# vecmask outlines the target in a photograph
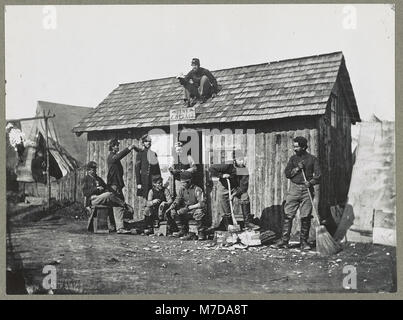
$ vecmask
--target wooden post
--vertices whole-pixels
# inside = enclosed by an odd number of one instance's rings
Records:
[[[45,112],[43,110],[43,115],[45,123],[46,142],[46,161],[47,165],[46,169],[47,179],[48,198],[47,205],[47,211],[49,212],[50,207],[51,191],[50,179],[49,170],[49,149],[48,130],[48,117],[45,116]]]

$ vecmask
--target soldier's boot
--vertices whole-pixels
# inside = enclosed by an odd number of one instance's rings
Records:
[[[278,240],[272,245],[269,247],[276,249],[287,248],[289,247],[288,243],[289,243],[292,226],[292,220],[294,219],[287,217],[285,217],[283,226],[282,235],[281,239]]]
[[[158,215],[153,215],[152,218],[153,227],[154,229],[158,229],[160,224],[160,219],[159,221]]]
[[[173,232],[173,234],[172,235],[179,238],[185,236],[187,233],[187,231],[182,219],[178,218],[176,220],[175,218],[176,226],[178,230],[177,232]]]
[[[196,236],[195,232],[189,232],[189,217],[186,216],[181,219],[183,219],[182,222],[184,226],[184,230],[185,234],[184,236],[180,237],[180,240],[186,240],[184,241],[191,240],[196,240],[197,238],[197,234]]]
[[[206,232],[206,228],[204,226],[202,221],[196,221],[197,225],[198,234],[197,237],[199,241],[203,241],[207,239]]]
[[[179,232],[179,230],[177,225],[174,219],[173,219],[169,217],[167,217],[167,225],[168,227],[167,234],[173,235],[175,232]]]
[[[145,226],[146,224],[144,231],[144,235],[148,235],[153,234],[153,221],[152,216],[145,216],[144,221],[145,219]]]
[[[311,247],[308,242],[309,237],[309,233],[311,224],[311,218],[309,217],[305,217],[307,218],[301,218],[301,222],[300,241],[300,249],[304,251],[312,250],[311,249]]]
[[[233,224],[232,217],[231,215],[227,215],[227,214],[223,216],[222,220],[222,224],[225,230],[227,231],[229,226]]]
[[[248,203],[243,203],[241,204],[241,208],[244,220],[244,226],[246,229],[257,230],[261,228],[257,225],[252,223],[251,221],[250,206],[250,202],[246,202]]]
[[[221,230],[222,228],[226,231],[228,230],[228,226],[233,224],[231,215],[224,215],[218,227],[215,227],[211,226],[205,229],[205,234],[209,234],[213,233],[217,230]]]
[[[180,236],[180,240],[187,241],[192,240],[196,240],[197,238],[196,234],[193,232],[188,232],[187,234],[181,237]]]

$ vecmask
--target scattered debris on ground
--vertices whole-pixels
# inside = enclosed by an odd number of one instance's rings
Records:
[[[395,248],[369,244],[345,244],[342,252],[330,257],[321,257],[314,251],[303,252],[297,249],[298,242],[291,242],[292,249],[271,249],[268,245],[250,246],[238,241],[232,243],[218,244],[214,241],[182,241],[177,238],[139,235],[122,236],[115,233],[95,235],[86,231],[86,216],[84,211],[81,216],[80,207],[59,208],[55,213],[60,219],[55,220],[44,217],[37,220],[11,220],[11,241],[13,245],[13,258],[17,257],[21,261],[20,268],[24,275],[26,291],[33,294],[43,292],[41,286],[44,276],[42,272],[45,265],[52,265],[57,269],[58,287],[52,294],[76,293],[93,294],[184,294],[200,294],[285,293],[290,292],[309,293],[332,292],[390,292],[395,290]],[[344,266],[353,266],[357,268],[358,281],[356,290],[343,288]],[[9,254],[7,262],[11,261]]]

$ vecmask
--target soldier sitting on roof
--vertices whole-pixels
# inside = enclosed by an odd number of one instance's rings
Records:
[[[181,75],[177,77],[179,80],[180,84],[184,86],[184,91],[185,95],[184,100],[186,105],[190,107],[195,103],[197,99],[204,103],[208,99],[215,96],[218,92],[218,88],[217,81],[210,71],[204,68],[200,67],[200,60],[197,58],[193,58],[191,63],[192,69],[186,76]]]

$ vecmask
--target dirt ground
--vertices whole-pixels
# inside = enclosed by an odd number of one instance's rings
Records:
[[[85,216],[82,212],[67,214],[60,207],[50,216],[43,215],[39,209],[30,208],[17,215],[10,213],[7,265],[11,274],[22,275],[28,293],[39,294],[48,293],[41,288],[45,275],[41,273],[45,265],[52,265],[56,267],[57,275],[57,289],[53,290],[53,294],[252,294],[275,293],[315,293],[396,292],[395,248],[369,244],[346,244],[341,252],[331,257],[320,257],[314,252],[301,252],[297,248],[277,250],[264,246],[235,249],[213,246],[212,241],[181,241],[177,238],[138,235],[92,234],[87,232]],[[357,275],[357,289],[343,289],[343,268],[348,265],[356,267]],[[10,293],[13,285],[8,281],[8,290]]]

